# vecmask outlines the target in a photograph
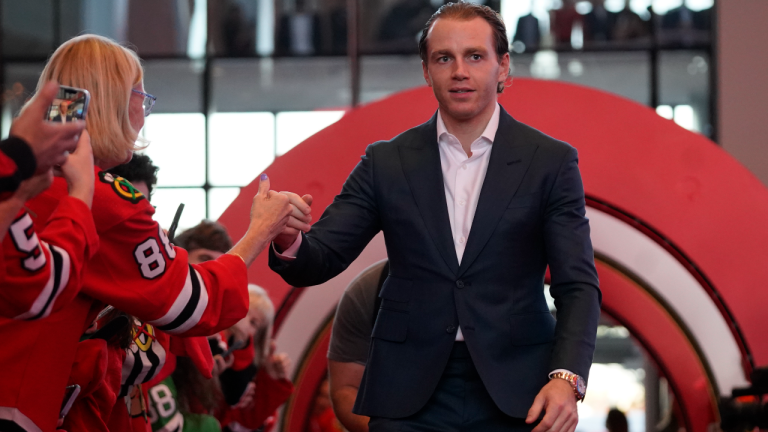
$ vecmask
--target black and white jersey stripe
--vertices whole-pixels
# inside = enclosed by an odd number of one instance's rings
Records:
[[[21,432],[42,432],[42,430],[30,419],[17,408],[13,407],[0,407],[0,431]]]
[[[51,313],[54,304],[56,300],[63,291],[69,282],[71,267],[71,261],[70,257],[66,251],[54,245],[50,245],[42,241],[40,243],[41,247],[48,251],[52,259],[46,264],[50,269],[50,273],[48,281],[27,312],[14,317],[14,319],[21,320],[35,320],[46,317]]]
[[[208,295],[206,287],[199,273],[190,265],[186,280],[184,285],[168,312],[162,317],[149,323],[161,330],[171,334],[178,334],[186,332],[195,326],[200,320],[208,304]]]
[[[135,328],[143,329],[150,334],[136,334],[129,348],[126,349],[126,356],[123,363],[121,383],[121,390],[118,397],[122,397],[128,394],[132,386],[149,381],[157,375],[164,365],[166,360],[166,352],[162,345],[155,340],[154,330],[149,326],[145,326],[139,321],[134,318]],[[136,339],[142,344],[142,348],[137,344]]]

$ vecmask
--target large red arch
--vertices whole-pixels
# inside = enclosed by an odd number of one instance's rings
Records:
[[[644,245],[651,258],[631,257],[639,268],[651,268],[659,262],[672,260],[690,279],[687,284],[698,288],[724,323],[737,355],[726,362],[708,357],[705,337],[695,336],[698,326],[704,325],[678,301],[649,303],[649,312],[638,316],[627,296],[619,296],[615,302],[606,302],[606,309],[637,333],[660,323],[650,316],[670,318],[690,348],[685,355],[672,355],[673,349],[659,348],[660,332],[649,332],[643,342],[675,384],[689,417],[706,405],[707,419],[715,419],[712,397],[705,403],[684,391],[687,376],[673,364],[684,358],[689,370],[699,370],[706,381],[697,388],[724,395],[754,366],[768,365],[768,340],[761,335],[767,321],[761,307],[768,301],[768,291],[754,288],[768,278],[768,229],[761,222],[768,219],[768,191],[753,175],[712,142],[656,115],[652,109],[601,91],[558,82],[516,79],[499,101],[515,118],[577,147],[589,205],[597,219],[615,227],[605,233],[623,232],[653,243]],[[388,138],[427,120],[437,107],[430,88],[417,88],[353,110],[335,124],[323,130],[277,160],[267,169],[273,188],[314,195],[316,216],[329,204],[364,151],[366,144]],[[639,299],[651,292],[658,298],[677,294],[661,284],[624,284],[634,269],[618,270],[619,278],[604,269],[600,272],[606,292],[624,289]],[[220,219],[237,239],[247,228],[245,217],[257,188],[257,183],[247,186]],[[249,280],[268,289],[276,304],[281,304],[291,288],[266,267],[266,253],[250,269]],[[718,374],[731,376],[722,380]],[[306,331],[315,333],[317,326]]]

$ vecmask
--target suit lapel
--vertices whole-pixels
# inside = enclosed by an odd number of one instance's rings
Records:
[[[428,231],[440,254],[453,274],[459,269],[447,208],[439,150],[437,141],[436,120],[436,115],[420,128],[422,133],[409,143],[400,146],[400,155],[404,173],[422,218]]]
[[[532,160],[538,146],[534,144],[523,143],[516,139],[518,124],[502,107],[497,131],[492,148],[488,167],[481,191],[472,225],[457,277],[459,277],[470,267],[492,235],[509,202],[516,192]]]

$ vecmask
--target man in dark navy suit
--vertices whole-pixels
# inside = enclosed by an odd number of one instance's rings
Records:
[[[383,230],[391,266],[380,295],[382,302],[373,330],[368,360],[355,405],[355,413],[371,416],[370,431],[574,431],[577,423],[576,402],[583,397],[594,348],[601,299],[585,210],[584,193],[575,149],[513,119],[497,102],[510,68],[505,25],[492,9],[468,3],[446,4],[429,19],[419,45],[425,80],[433,89],[440,108],[431,120],[388,141],[371,144],[335,199],[309,233],[301,235],[290,227],[274,241],[269,265],[294,287],[320,284],[338,275],[356,258],[374,235]],[[551,292],[557,308],[557,322],[550,313],[545,300],[543,282],[547,265],[551,275]]]

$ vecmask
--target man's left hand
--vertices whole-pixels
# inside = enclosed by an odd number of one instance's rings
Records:
[[[539,424],[534,428],[532,432],[574,432],[578,422],[578,417],[575,394],[572,387],[566,380],[555,378],[545,385],[536,397],[526,419],[526,423],[530,424],[536,421],[544,409],[545,415]]]

